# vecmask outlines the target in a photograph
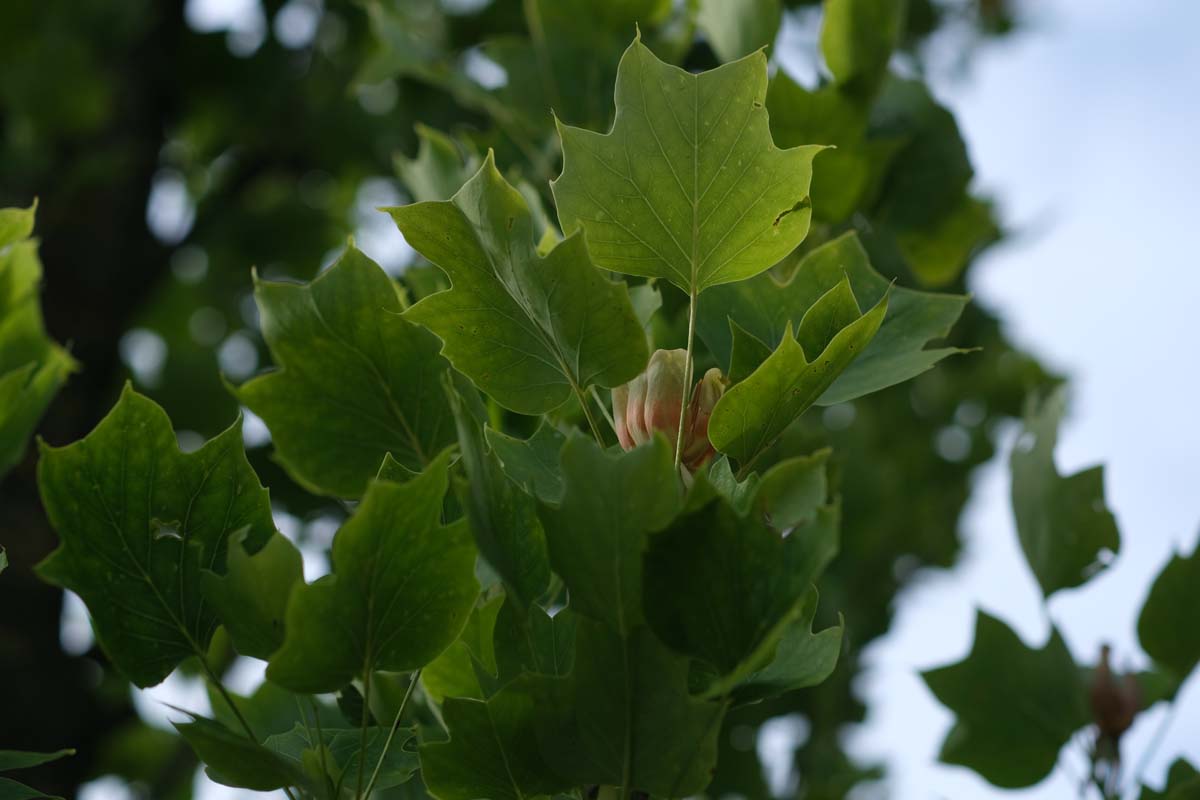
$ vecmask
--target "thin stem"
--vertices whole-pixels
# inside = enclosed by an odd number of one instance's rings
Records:
[[[616,433],[616,425],[615,420],[600,396],[598,391],[594,385],[589,389],[591,395],[595,401],[607,423],[609,424],[611,430]]]
[[[241,712],[230,694],[209,664],[205,655],[200,655],[199,660],[203,670],[210,681],[224,699],[249,738],[257,744],[259,741],[246,719]],[[289,800],[297,800],[288,787],[282,787]]]
[[[1158,727],[1155,731],[1147,747],[1142,754],[1133,773],[1135,787],[1144,781],[1145,773],[1150,761],[1162,744],[1168,729],[1174,720],[1178,706],[1178,702],[1172,702]]]
[[[356,797],[360,799],[366,797],[363,793],[366,750],[367,731],[370,715],[369,709],[371,676],[372,670],[368,668],[364,672],[363,687],[363,708],[360,733],[360,753],[357,776]]]
[[[686,349],[683,391],[680,410],[674,460],[674,467],[678,472],[681,462],[685,421],[691,398],[693,371],[693,346],[695,331],[696,312],[698,303],[698,295],[694,288],[690,295],[689,300],[688,332]]]
[[[596,440],[602,448],[605,446],[604,440],[594,417],[589,407],[587,396],[577,385],[572,384],[578,400],[591,431]]]
[[[369,798],[371,792],[381,770],[391,744],[400,724],[403,713],[417,683],[420,673],[419,669],[414,671],[410,679],[410,683],[403,697],[385,742],[378,761],[369,780],[364,798]],[[360,766],[365,758],[365,750],[360,757]]]
[[[310,695],[309,700],[312,707],[314,720],[317,732],[320,764],[325,781],[325,787],[328,791],[328,770],[326,762],[326,750],[320,716],[320,712],[315,698]]]

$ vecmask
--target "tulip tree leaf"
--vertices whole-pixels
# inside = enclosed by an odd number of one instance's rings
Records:
[[[0,800],[64,800],[60,796],[47,794],[7,778],[0,777]]]
[[[53,762],[74,755],[76,751],[72,749],[64,749],[48,753],[6,750],[0,750],[0,772],[29,768]],[[2,239],[3,228],[5,221],[4,212],[9,210],[0,211],[0,239]]]
[[[206,766],[206,773],[214,782],[227,786],[263,791],[295,786],[310,787],[309,778],[302,769],[271,749],[227,728],[219,722],[190,714],[193,721],[173,724],[179,733],[188,743]]]
[[[351,246],[333,266],[306,285],[256,280],[255,291],[264,337],[279,368],[248,381],[233,391],[239,400],[261,417],[270,429],[278,460],[298,483],[315,492],[344,497],[360,497],[388,452],[410,470],[418,470],[453,439],[453,425],[439,382],[447,363],[437,355],[437,338],[398,316],[403,307],[398,288],[379,266]]]
[[[1200,583],[1200,545],[1188,556],[1174,555],[1155,580],[1141,611],[1138,622],[1138,636],[1143,649],[1160,665],[1172,671],[1179,681],[1184,681],[1200,661],[1200,631],[1195,623],[1200,617],[1200,594],[1196,591]]]
[[[203,570],[225,573],[227,541],[234,532],[245,529],[244,547],[256,553],[275,533],[268,498],[245,457],[239,421],[193,453],[181,453],[169,418],[159,406],[127,385],[115,407],[85,439],[60,449],[42,444],[38,476],[43,502],[62,543],[37,569],[42,578],[78,593],[88,607],[97,638],[116,666],[141,688],[159,683],[184,659],[204,653],[219,620],[201,592]]]
[[[543,502],[555,504],[562,498],[563,480],[559,468],[560,453],[566,441],[566,436],[544,420],[533,435],[523,441],[489,428],[484,431],[486,439],[510,479]]]
[[[293,691],[311,693],[334,691],[371,670],[408,671],[428,664],[457,638],[468,618],[479,591],[474,574],[475,553],[465,519],[444,527],[438,523],[448,483],[449,450],[443,452],[421,475],[402,485],[381,481],[371,484],[352,517],[340,528],[332,543],[334,574],[293,589],[288,605],[284,644],[271,658],[267,673],[270,680]]]
[[[396,171],[415,200],[419,202],[446,200],[453,196],[478,168],[478,157],[464,157],[464,153],[451,137],[419,123],[415,128],[419,139],[418,152],[415,160],[397,156],[395,160]]]
[[[809,588],[838,550],[838,506],[821,506],[810,524],[798,526],[784,537],[755,517],[743,517],[719,495],[701,508],[676,519],[667,529],[652,535],[645,561],[644,586],[646,613],[651,628],[668,646],[714,667],[720,679],[709,692],[721,695],[746,676],[770,662],[780,638],[798,615]]]
[[[422,776],[431,794],[442,800],[474,800],[479,797],[494,800],[523,800],[528,797],[551,795],[571,788],[571,783],[556,775],[545,760],[536,735],[537,698],[519,685],[512,685],[487,700],[459,698],[448,698],[442,706],[442,714],[450,734],[449,741],[424,744],[420,751]]]
[[[794,335],[788,322],[778,348],[747,378],[726,391],[714,409],[709,422],[708,435],[714,447],[746,465],[750,463],[781,434],[783,430],[819,399],[855,357],[864,351],[878,330],[888,308],[887,293],[865,314],[860,313],[847,277],[808,307]]]
[[[1143,785],[1139,800],[1197,800],[1200,796],[1200,772],[1189,762],[1183,758],[1179,758],[1169,767],[1166,783],[1161,791],[1156,791]]]
[[[0,573],[3,573],[8,566],[8,560],[6,552],[4,548],[0,545]]]
[[[1039,406],[1031,402],[1027,407],[1023,433],[1013,450],[1010,463],[1012,474],[1012,503],[1021,547],[1044,595],[1049,596],[1056,591],[1081,585],[1105,566],[1104,551],[1115,554],[1120,548],[1120,538],[1115,519],[1104,503],[1103,467],[1098,466],[1064,477],[1058,473],[1054,460],[1057,432],[1066,408],[1066,390],[1061,386]]]
[[[575,393],[592,385],[612,387],[628,381],[644,368],[649,352],[623,283],[613,282],[593,266],[582,236],[571,236],[542,257],[537,253],[533,220],[525,199],[499,175],[490,152],[481,169],[448,202],[429,202],[388,209],[409,244],[448,275],[453,288],[422,299],[405,313],[405,319],[428,327],[444,341],[443,352],[456,367],[503,406],[519,413],[538,414],[554,409]]]
[[[732,61],[774,43],[782,20],[782,8],[780,0],[701,0],[697,14],[696,23],[721,61]]]
[[[961,295],[943,294],[893,287],[871,267],[869,258],[855,234],[850,233],[823,245],[806,255],[784,283],[768,273],[741,283],[718,287],[708,293],[699,308],[697,328],[701,337],[721,362],[730,364],[730,374],[746,372],[745,360],[758,358],[763,346],[777,347],[788,323],[798,325],[809,308],[825,293],[847,278],[858,302],[869,307],[888,295],[888,310],[878,331],[864,350],[820,397],[818,404],[827,405],[848,401],[909,379],[925,371],[947,356],[964,351],[948,347],[924,349],[929,342],[947,335],[970,298]],[[734,334],[731,325],[742,330]]]
[[[40,307],[38,291],[42,276],[42,266],[38,256],[36,240],[31,239],[36,203],[28,209],[0,209],[0,478],[23,458],[28,441],[47,406],[77,365],[66,351],[47,337]]]
[[[727,459],[720,459],[713,465],[708,477],[712,484],[741,516],[749,516],[782,532],[812,521],[821,507],[825,505],[828,492],[828,484],[824,468],[832,451],[826,448],[809,455],[793,457],[779,462],[762,474],[755,473],[741,482],[737,482]]]
[[[447,697],[486,699],[498,674],[495,649],[495,632],[497,617],[504,602],[504,595],[499,595],[473,609],[464,630],[458,639],[421,671],[421,683],[426,692],[435,702],[441,703]]]
[[[734,697],[738,703],[750,703],[799,689],[818,685],[831,675],[836,666],[842,643],[844,623],[815,633],[812,629],[818,598],[816,589],[810,589],[795,614],[782,631],[770,663],[747,675],[738,682],[734,690]]]
[[[229,537],[225,575],[206,570],[202,573],[201,580],[203,593],[240,654],[266,660],[282,644],[287,603],[292,587],[303,580],[303,566],[301,553],[286,537],[276,532],[257,553],[250,555],[245,548],[245,532],[239,532]]]
[[[551,763],[575,784],[617,785],[663,797],[685,797],[699,794],[709,783],[717,755],[717,739],[726,703],[694,699],[688,691],[688,660],[670,651],[644,626],[635,627],[624,637],[602,624],[583,617],[578,622],[575,665],[570,677],[546,681],[542,706],[547,716],[541,727],[540,741]]]
[[[374,788],[381,790],[389,789],[406,783],[418,769],[418,758],[415,748],[416,732],[410,728],[399,728],[384,755],[384,748],[390,730],[384,727],[372,726],[366,729],[365,769],[368,776],[382,756],[384,759]],[[340,776],[346,786],[346,776],[356,776],[358,768],[363,734],[360,728],[325,728],[320,729],[327,756],[326,765],[330,777],[335,783]],[[262,745],[302,769],[309,762],[320,766],[317,732],[297,722],[290,731],[269,736]]]
[[[691,295],[709,287],[749,278],[769,268],[793,250],[807,234],[811,215],[809,196],[813,157],[822,147],[810,145],[782,151],[772,144],[764,102],[767,85],[767,59],[761,51],[697,76],[658,60],[637,38],[621,58],[615,90],[616,120],[607,135],[559,124],[564,156],[563,173],[551,184],[564,231],[585,230],[593,257],[599,266],[627,274],[667,279]]]
[[[479,553],[504,581],[508,595],[528,609],[546,589],[550,579],[550,566],[545,534],[538,518],[536,501],[506,476],[496,456],[486,445],[481,424],[465,409],[463,401],[453,387],[448,385],[445,390],[456,421],[462,462],[468,480],[461,485],[461,497]]]
[[[998,787],[1017,788],[1036,784],[1053,770],[1061,747],[1091,719],[1086,706],[1087,691],[1080,672],[1058,631],[1053,629],[1047,644],[1040,650],[1029,649],[1005,623],[980,611],[977,616],[974,644],[969,655],[960,662],[923,673],[924,680],[939,701],[957,715],[957,721],[942,744],[941,761],[968,767]]]
[[[572,611],[602,622],[623,635],[632,630],[642,619],[642,558],[647,532],[667,524],[681,506],[672,448],[661,435],[625,454],[604,453],[594,442],[580,435],[570,439],[561,454],[565,489],[560,507],[542,507],[541,515],[546,530],[552,564],[569,589]]]

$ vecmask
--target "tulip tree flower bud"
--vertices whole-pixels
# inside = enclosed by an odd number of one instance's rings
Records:
[[[612,391],[613,409],[617,435],[622,447],[627,451],[649,440],[656,431],[662,431],[674,447],[678,439],[680,410],[684,397],[684,377],[686,369],[686,350],[660,350],[654,352],[644,373]],[[714,368],[709,370],[696,385],[684,417],[681,462],[692,472],[703,465],[714,453],[707,431],[712,410],[724,392],[725,382],[720,370]]]
[[[1134,674],[1127,674],[1119,679],[1113,672],[1110,663],[1110,647],[1106,644],[1101,647],[1100,660],[1094,672],[1089,692],[1093,718],[1098,730],[1097,756],[1105,761],[1118,762],[1120,758],[1119,742],[1122,736],[1131,726],[1141,706],[1139,688]]]

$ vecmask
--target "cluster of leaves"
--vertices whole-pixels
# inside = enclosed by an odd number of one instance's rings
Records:
[[[191,453],[180,452],[166,413],[130,388],[90,436],[63,449],[43,446],[38,473],[44,504],[63,543],[38,571],[84,598],[99,641],[117,667],[139,686],[155,685],[190,658],[197,660],[235,716],[239,730],[203,717],[177,726],[220,783],[254,789],[284,788],[316,797],[362,796],[412,778],[418,762],[426,790],[438,798],[523,797],[599,785],[675,798],[703,791],[717,762],[720,723],[728,709],[823,681],[836,664],[841,628],[812,633],[816,580],[837,550],[839,501],[829,496],[824,455],[788,453],[782,435],[810,406],[852,400],[922,373],[953,349],[924,350],[958,318],[964,298],[889,287],[852,233],[789,260],[808,232],[813,206],[807,191],[819,145],[778,149],[768,129],[766,60],[759,52],[697,76],[665,63],[635,39],[616,71],[616,122],[608,135],[560,125],[565,168],[552,187],[564,239],[530,197],[503,179],[491,153],[453,196],[389,210],[409,243],[450,281],[417,273],[401,287],[354,247],[309,285],[258,281],[255,293],[264,336],[279,368],[232,390],[270,427],[280,464],[309,491],[355,501],[353,513],[333,539],[333,573],[306,584],[295,548],[275,530],[265,490],[244,456],[238,423]],[[622,455],[594,418],[608,411],[596,391],[632,380],[648,360],[647,327],[661,303],[660,279],[688,297],[688,353],[721,365],[731,385],[713,411],[708,432],[721,456],[682,489],[678,455],[663,436]],[[324,728],[319,708],[289,733],[261,739],[205,660],[220,625],[240,654],[268,660],[268,684],[299,695],[358,697],[359,729]],[[454,186],[465,165],[432,158],[416,165],[431,187]],[[403,697],[391,709],[379,686],[393,673],[408,673]],[[511,413],[543,420],[528,439],[502,428]],[[630,285],[603,270],[648,279]],[[570,428],[584,420],[596,441]]]
[[[1107,656],[1099,663],[1077,663],[1053,623],[1048,642],[1038,650],[1028,646],[1002,621],[982,611],[978,613],[973,648],[962,662],[925,672],[924,679],[937,698],[957,715],[940,753],[943,761],[968,767],[999,787],[1015,788],[1033,785],[1054,771],[1064,747],[1086,728],[1087,756],[1092,763],[1094,784],[1104,798],[1122,796],[1119,739],[1130,718],[1105,742],[1104,701],[1097,701],[1099,672],[1108,673]],[[1056,592],[1081,586],[1108,567],[1120,549],[1120,536],[1115,519],[1105,504],[1102,467],[1093,467],[1068,476],[1058,474],[1053,452],[1066,404],[1066,390],[1061,387],[1042,401],[1029,403],[1024,428],[1011,456],[1012,502],[1021,549],[1046,601]],[[1155,579],[1142,606],[1137,627],[1140,646],[1153,661],[1153,668],[1133,676],[1137,689],[1129,689],[1135,712],[1160,702],[1170,703],[1200,662],[1200,637],[1189,622],[1200,612],[1200,552],[1175,556]],[[1143,786],[1141,798],[1165,797],[1180,800],[1195,797],[1200,785],[1194,769],[1183,760],[1171,772],[1162,794]]]

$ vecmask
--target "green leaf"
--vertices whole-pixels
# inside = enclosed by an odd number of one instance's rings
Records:
[[[835,505],[819,507],[811,523],[794,528],[785,538],[754,516],[744,517],[719,496],[694,512],[681,516],[663,531],[652,535],[645,559],[644,589],[646,614],[650,626],[662,641],[675,650],[711,665],[720,679],[708,690],[713,697],[724,693],[750,673],[768,664],[782,635],[799,613],[810,586],[837,552],[840,509]]]
[[[606,453],[585,436],[573,436],[562,451],[562,471],[565,489],[561,506],[541,508],[553,566],[569,590],[572,611],[603,622],[622,635],[639,625],[642,615],[642,558],[647,532],[666,525],[680,508],[679,482],[673,464],[673,450],[662,435],[627,453]]]
[[[543,502],[556,504],[562,499],[563,481],[559,467],[561,453],[567,437],[544,420],[531,437],[524,440],[517,439],[490,428],[485,429],[485,438],[509,479]]]
[[[396,171],[415,200],[419,202],[446,200],[453,196],[478,168],[478,157],[466,156],[454,140],[441,132],[418,123],[415,128],[419,139],[418,154],[414,160],[399,155],[395,159]]]
[[[344,788],[357,773],[363,734],[359,727],[351,728],[322,728],[321,732],[326,750],[328,775],[335,785],[341,780]],[[416,732],[410,728],[400,728],[388,747],[375,787],[379,791],[405,784],[418,771],[418,758],[415,748]],[[269,737],[264,743],[264,747],[293,763],[296,768],[303,769],[310,763],[320,764],[318,744],[315,730],[311,730],[298,723],[289,731]],[[368,776],[383,755],[389,732],[387,727],[373,726],[367,728],[364,770]],[[319,765],[315,774],[320,774]]]
[[[1200,632],[1195,623],[1200,617],[1200,552],[1199,545],[1190,556],[1174,555],[1152,584],[1138,620],[1138,636],[1143,649],[1160,665],[1172,671],[1180,682],[1186,679],[1200,660]]]
[[[585,230],[592,255],[599,266],[626,274],[666,278],[689,294],[698,294],[708,287],[749,278],[769,268],[793,250],[808,232],[810,217],[809,186],[817,145],[781,150],[772,144],[764,102],[767,85],[766,57],[761,51],[698,76],[660,61],[636,38],[621,59],[615,91],[617,114],[611,133],[603,134],[559,124],[564,156],[563,173],[551,184],[564,231]]]
[[[578,616],[569,610],[562,610],[552,617],[538,605],[524,610],[515,604],[506,602],[497,617],[495,631],[495,656],[500,685],[510,683],[524,673],[548,676],[563,676],[570,672],[573,664]]]
[[[699,794],[709,782],[717,757],[717,738],[726,706],[719,702],[694,699],[688,692],[688,661],[664,647],[645,626],[635,628],[623,637],[602,624],[582,617],[578,624],[575,667],[569,678],[546,681],[541,707],[547,715],[539,734],[543,749],[552,764],[575,784],[619,785],[660,797],[676,798]]]
[[[203,570],[224,574],[228,537],[245,528],[244,548],[255,553],[275,534],[269,500],[244,455],[240,420],[192,454],[181,453],[169,418],[161,408],[126,385],[116,406],[85,439],[60,449],[42,444],[37,476],[43,502],[62,543],[37,569],[42,578],[77,593],[87,605],[98,642],[120,670],[141,688],[159,683],[185,658],[204,654],[219,620],[200,590]]]
[[[940,702],[957,715],[957,721],[945,739],[940,756],[944,762],[968,767],[996,786],[1009,789],[1030,786],[1048,775],[1057,761],[1059,750],[1077,730],[1090,721],[1086,703],[1087,691],[1080,678],[1080,674],[1060,634],[1054,629],[1046,646],[1039,650],[1030,649],[1002,621],[979,611],[972,650],[962,662],[923,673],[924,680]]]
[[[192,722],[173,724],[205,765],[207,774],[214,782],[227,786],[263,791],[296,786],[309,788],[309,779],[302,769],[272,750],[230,730],[218,722],[191,714]]]
[[[716,449],[740,461],[745,468],[797,418],[820,398],[855,357],[864,351],[879,328],[889,306],[886,293],[866,314],[861,314],[846,278],[827,292],[806,311],[794,335],[789,321],[779,347],[748,378],[727,390],[714,409],[709,424],[709,438]]]
[[[464,407],[463,401],[453,386],[447,383],[446,393],[456,421],[463,466],[468,479],[460,488],[471,530],[481,555],[502,578],[510,596],[524,607],[531,606],[545,591],[550,581],[550,566],[545,535],[537,515],[536,500],[507,478],[494,453],[487,449],[481,425]]]
[[[1079,586],[1105,567],[1105,551],[1112,555],[1119,551],[1120,538],[1115,519],[1105,505],[1102,467],[1098,466],[1064,477],[1059,474],[1053,460],[1058,429],[1066,409],[1066,388],[1060,386],[1039,406],[1031,400],[1027,405],[1023,432],[1012,452],[1010,463],[1012,474],[1012,504],[1022,551],[1046,597],[1061,589]]]
[[[571,788],[570,782],[555,774],[544,758],[536,736],[537,698],[521,686],[513,685],[488,700],[451,698],[443,704],[442,713],[450,734],[449,741],[423,744],[420,750],[422,774],[429,792],[439,800],[474,800],[479,797],[494,800],[521,800],[532,796],[551,795]]]
[[[73,749],[69,748],[47,753],[7,750],[0,750],[0,772],[29,768],[56,761],[66,757],[73,756],[77,752]],[[0,233],[2,233],[4,222],[4,212],[0,212]]]
[[[614,387],[634,378],[644,367],[649,356],[644,335],[631,306],[626,287],[605,277],[592,263],[582,236],[568,237],[543,258],[537,253],[533,222],[525,199],[499,175],[490,152],[481,169],[449,202],[429,202],[388,209],[409,244],[448,274],[453,288],[424,298],[405,313],[406,320],[423,324],[444,340],[443,352],[456,367],[503,406],[519,413],[538,414],[551,410],[592,384]]]
[[[1165,785],[1161,791],[1156,791],[1143,785],[1139,800],[1197,800],[1200,796],[1200,773],[1185,758],[1179,758],[1170,767]]]
[[[8,560],[6,552],[4,547],[0,546],[0,574],[8,567]]]
[[[285,617],[288,599],[293,585],[303,582],[303,562],[299,551],[283,534],[275,533],[258,552],[252,555],[245,548],[246,532],[238,532],[229,537],[226,573],[222,575],[206,570],[201,573],[202,592],[240,654],[266,660],[283,642]]]
[[[868,255],[855,234],[849,233],[821,246],[804,257],[786,282],[780,282],[768,273],[742,283],[719,287],[710,292],[699,309],[697,330],[719,361],[730,364],[730,375],[741,373],[759,357],[763,346],[777,347],[788,323],[799,325],[804,315],[822,295],[847,278],[858,302],[870,306],[888,297],[887,311],[880,328],[862,353],[841,373],[818,401],[822,406],[845,402],[904,381],[922,373],[947,356],[964,351],[956,348],[924,349],[929,342],[947,335],[969,300],[968,296],[933,293],[894,287],[871,267]],[[742,329],[744,336],[734,332],[730,326]],[[738,363],[733,362],[741,349]]]
[[[695,22],[721,61],[732,61],[773,44],[782,20],[782,8],[780,0],[701,0]]]
[[[332,552],[335,573],[313,583],[294,587],[288,605],[284,645],[272,656],[267,673],[270,680],[295,691],[305,693],[332,692],[372,670],[409,671],[429,663],[456,639],[466,622],[479,591],[474,574],[475,553],[465,519],[444,527],[438,523],[448,482],[449,451],[445,451],[418,477],[405,484],[372,482],[355,512],[334,537]]]
[[[303,285],[256,280],[255,291],[264,337],[279,368],[249,381],[233,391],[239,400],[261,417],[270,429],[278,460],[298,483],[314,492],[344,497],[360,497],[388,452],[410,470],[418,470],[453,439],[453,425],[438,383],[446,368],[434,336],[398,316],[403,307],[398,288],[376,264],[351,246],[335,264],[310,283]]]
[[[37,254],[37,241],[27,238],[32,231],[36,203],[28,209],[0,209],[0,478],[24,457],[28,440],[50,401],[77,365],[66,351],[46,336],[39,300],[42,266]]]
[[[797,613],[782,631],[772,660],[766,665],[742,678],[733,690],[737,704],[750,703],[792,691],[817,685],[830,676],[836,667],[844,633],[844,622],[813,634],[812,625],[817,608],[818,596],[815,587],[807,593]]]
[[[895,0],[826,0],[821,35],[821,48],[826,63],[838,84],[867,92],[872,91],[886,72],[888,63],[902,29],[905,3]]]
[[[0,800],[64,800],[59,796],[49,795],[10,779],[0,777]]]
[[[498,675],[495,647],[495,632],[497,617],[504,602],[504,595],[499,595],[475,607],[460,637],[448,648],[422,670],[420,679],[426,692],[435,702],[440,703],[447,697],[485,699]]]
[[[728,460],[723,458],[714,463],[708,477],[713,486],[725,497],[741,516],[750,516],[781,532],[812,521],[821,507],[825,505],[828,491],[825,469],[831,450],[826,448],[807,456],[792,457],[775,464],[763,474],[754,473],[739,484],[733,474]]]

